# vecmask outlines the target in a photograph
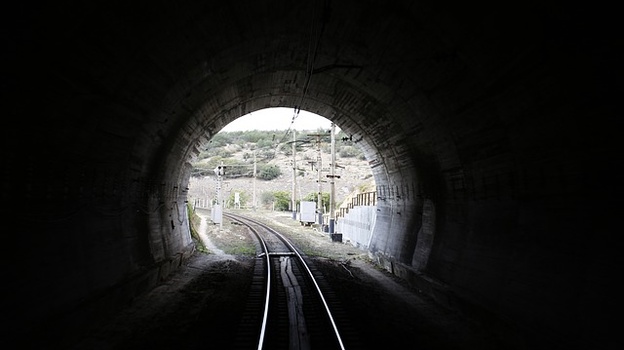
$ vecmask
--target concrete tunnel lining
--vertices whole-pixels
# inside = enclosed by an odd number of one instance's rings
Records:
[[[594,41],[593,32],[578,30],[568,18],[587,18],[585,13],[543,5],[539,16],[518,8],[517,17],[490,16],[502,8],[446,8],[436,3],[331,3],[331,13],[324,23],[305,7],[267,6],[255,2],[137,6],[123,9],[95,2],[68,10],[31,11],[29,25],[11,41],[14,55],[7,59],[5,106],[20,133],[6,134],[3,140],[5,201],[21,200],[9,213],[16,232],[23,232],[21,221],[28,218],[30,236],[10,236],[8,245],[57,252],[46,259],[22,250],[23,273],[10,272],[17,288],[10,293],[17,301],[35,297],[44,307],[10,312],[17,334],[60,317],[70,323],[90,315],[101,315],[153,286],[179,266],[191,248],[180,214],[193,158],[218,130],[237,117],[267,107],[298,107],[324,116],[358,138],[380,189],[379,214],[369,251],[388,269],[455,309],[471,314],[491,315],[534,333],[558,339],[576,333],[586,342],[603,333],[604,323],[592,324],[601,312],[587,309],[586,300],[605,300],[601,288],[577,290],[578,280],[598,282],[591,272],[605,270],[613,256],[600,253],[613,239],[600,211],[586,204],[611,199],[600,179],[611,179],[611,124],[608,96],[613,82],[599,48],[610,36]],[[315,19],[325,26],[308,91],[300,105],[310,41],[310,27],[300,24]],[[20,211],[35,201],[48,209],[35,221]],[[35,273],[52,286],[47,295],[32,295]],[[34,152],[23,152],[25,139],[36,143]],[[587,126],[590,117],[601,118]]]
[[[426,187],[421,184],[415,183],[411,176],[415,167],[409,153],[416,154],[409,149],[414,147],[401,130],[410,130],[409,124],[400,126],[396,125],[391,119],[372,122],[374,114],[368,113],[368,122],[364,116],[364,127],[347,115],[340,113],[332,112],[339,117],[324,116],[337,123],[344,130],[355,136],[358,145],[364,152],[372,167],[376,181],[380,186],[380,197],[385,204],[379,206],[399,213],[403,212],[402,221],[409,221],[412,212],[405,209],[406,203],[415,200],[417,189]],[[252,106],[257,105],[263,106],[275,97],[260,97],[251,101],[242,101],[237,99],[232,103],[235,107],[221,115],[217,114],[213,122],[208,116],[218,113],[207,108],[201,108],[201,113],[196,114],[197,121],[192,123],[198,128],[185,127],[184,130],[191,129],[190,136],[185,135],[180,148],[184,147],[182,159],[188,155],[191,148],[197,152],[205,146],[184,146],[185,140],[203,140],[204,145],[208,139],[204,136],[213,134],[228,123],[241,115],[243,111],[254,111]],[[335,101],[334,95],[326,95],[326,99],[334,105],[327,105],[322,103],[323,96],[319,94],[316,99],[306,102],[314,110],[332,110],[339,111],[344,109],[342,100]],[[358,109],[360,105],[372,103],[373,98],[357,91],[362,98],[354,101],[349,99],[347,108]],[[261,91],[254,90],[254,85],[246,84],[251,91],[238,91],[238,96],[254,95],[265,96]],[[283,96],[279,99],[284,103],[295,103],[301,96]],[[404,117],[408,122],[413,122],[414,118],[395,113],[392,118],[399,118]],[[320,81],[322,86],[333,85],[323,81],[336,79],[324,79],[322,75],[314,79]],[[341,84],[341,90],[347,96],[351,90],[345,84]],[[383,232],[394,232],[393,228],[387,226],[379,230]],[[204,105],[211,106],[216,104],[210,101]],[[277,81],[272,77],[268,77],[267,81]],[[220,100],[221,95],[216,94],[215,99]],[[225,88],[226,93],[230,94],[231,89]],[[276,87],[270,87],[268,91],[279,87],[278,83]],[[400,232],[408,229],[404,228],[395,231]],[[420,165],[421,169],[425,163],[421,161]],[[399,206],[398,211],[391,208]],[[275,76],[282,76],[279,72]],[[399,200],[402,194],[404,199]],[[397,109],[408,110],[400,107]]]

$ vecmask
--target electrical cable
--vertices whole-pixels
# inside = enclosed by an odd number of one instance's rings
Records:
[[[280,144],[282,144],[289,134],[295,121],[298,117],[301,109],[301,106],[306,95],[309,87],[312,75],[314,72],[314,66],[322,36],[325,29],[325,25],[329,18],[329,0],[325,0],[320,20],[321,24],[317,35],[316,31],[317,25],[316,25],[319,20],[317,16],[316,6],[313,6],[312,15],[312,20],[310,26],[310,32],[308,44],[308,50],[306,58],[306,66],[305,73],[306,77],[300,99],[299,104],[294,106],[293,115],[290,125],[274,149],[276,153]]]

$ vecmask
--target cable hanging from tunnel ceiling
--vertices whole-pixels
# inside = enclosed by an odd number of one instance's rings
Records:
[[[314,65],[318,51],[322,35],[325,29],[325,25],[329,21],[330,9],[329,0],[324,0],[322,12],[320,18],[317,18],[316,6],[313,5],[312,20],[310,24],[310,33],[308,43],[308,49],[306,59],[305,80],[299,104],[294,106],[292,119],[288,128],[276,146],[280,146],[288,136],[295,121],[298,117],[301,109],[301,106],[309,88],[311,77],[314,72]],[[320,22],[320,30],[318,25],[317,22]],[[275,147],[275,152],[277,152],[277,147]]]

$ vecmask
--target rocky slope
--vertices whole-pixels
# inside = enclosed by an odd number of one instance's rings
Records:
[[[229,198],[232,193],[239,192],[246,201],[247,206],[251,208],[255,193],[256,207],[262,207],[261,198],[263,192],[272,192],[281,191],[292,193],[293,183],[293,158],[295,159],[296,169],[296,196],[299,200],[312,193],[330,193],[331,185],[327,176],[330,172],[331,154],[325,150],[321,151],[321,184],[320,189],[318,181],[319,176],[316,165],[317,157],[319,152],[317,148],[308,147],[296,153],[296,157],[280,152],[275,152],[275,157],[267,161],[257,158],[257,169],[260,164],[276,165],[281,169],[281,175],[277,178],[269,181],[247,177],[231,178],[226,175],[223,182],[222,195],[224,199]],[[366,160],[355,157],[341,157],[337,153],[336,158],[336,165],[334,173],[340,177],[335,179],[335,201],[337,209],[353,192],[373,191],[375,186],[370,167]],[[214,174],[203,177],[192,177],[189,186],[189,200],[202,199],[209,202],[216,197],[217,180]],[[231,144],[224,147],[233,159],[244,162],[249,165],[250,170],[253,169],[253,161],[248,157],[255,145],[249,144],[237,145]],[[206,158],[199,163],[208,163],[211,158]]]

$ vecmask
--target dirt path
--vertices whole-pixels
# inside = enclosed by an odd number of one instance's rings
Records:
[[[198,235],[200,239],[206,248],[210,250],[214,254],[229,259],[234,259],[235,257],[227,254],[222,250],[218,248],[208,236],[208,228],[209,224],[210,216],[203,212],[197,212],[197,214],[201,219],[200,225],[198,231]]]

